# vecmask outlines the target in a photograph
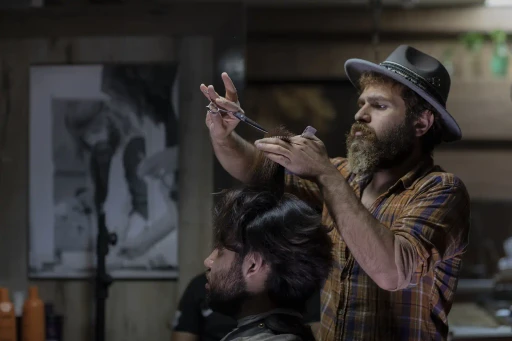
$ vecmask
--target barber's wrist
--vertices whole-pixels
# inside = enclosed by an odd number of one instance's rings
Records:
[[[224,136],[211,136],[212,143],[219,147],[231,147],[235,142],[234,132],[230,132],[228,135]]]
[[[319,174],[315,179],[315,183],[316,182],[318,186],[326,186],[331,185],[333,181],[337,181],[341,177],[342,177],[339,171],[335,166],[331,164],[330,166],[326,166],[324,171]]]

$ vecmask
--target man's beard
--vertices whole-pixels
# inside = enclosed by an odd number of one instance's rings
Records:
[[[206,296],[207,302],[210,308],[214,311],[228,316],[235,317],[240,313],[243,303],[250,297],[244,281],[242,270],[242,261],[237,258],[229,270],[214,275],[210,274],[209,277],[209,289]]]
[[[400,164],[407,159],[413,150],[415,135],[412,120],[406,117],[402,123],[385,133],[383,137],[378,138],[373,129],[362,123],[356,121],[347,137],[347,155],[350,168],[353,173],[360,174],[371,174],[379,170],[391,168]],[[361,132],[361,135],[355,136],[355,132]]]

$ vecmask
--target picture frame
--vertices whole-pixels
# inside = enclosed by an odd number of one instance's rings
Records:
[[[30,67],[29,181],[29,278],[76,279],[91,277],[95,273],[98,226],[104,219],[107,230],[116,235],[117,243],[111,246],[105,260],[108,273],[115,279],[173,279],[178,277],[178,162],[178,64],[174,63],[108,63],[77,65],[34,65]]]

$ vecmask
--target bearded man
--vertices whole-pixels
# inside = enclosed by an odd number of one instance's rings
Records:
[[[334,266],[321,295],[321,328],[316,340],[445,340],[448,334],[448,316],[454,297],[461,267],[461,259],[468,243],[470,208],[469,196],[463,182],[457,177],[434,164],[432,154],[438,143],[460,140],[461,130],[446,108],[451,78],[444,66],[435,58],[409,46],[401,45],[384,62],[377,64],[353,58],[345,63],[347,77],[360,91],[359,110],[355,115],[355,122],[347,138],[347,158],[329,158],[322,142],[314,136],[293,136],[288,142],[277,138],[265,138],[250,144],[233,131],[239,121],[230,114],[208,112],[206,118],[215,154],[225,169],[241,182],[249,182],[251,166],[256,151],[263,151],[268,158],[287,168],[286,190],[323,210],[323,224],[334,228],[330,234],[334,245]],[[212,86],[201,85],[201,91],[219,106],[230,111],[242,111],[234,87],[227,74],[222,74],[227,96],[220,98]]]

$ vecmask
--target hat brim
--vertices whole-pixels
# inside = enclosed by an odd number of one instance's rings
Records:
[[[345,64],[345,71],[347,76],[353,85],[359,90],[359,80],[362,74],[366,72],[373,72],[381,74],[390,78],[406,86],[414,91],[436,109],[441,116],[443,123],[443,134],[442,139],[446,142],[450,142],[460,140],[462,136],[461,130],[454,118],[449,113],[444,106],[426,92],[416,85],[403,77],[391,71],[384,67],[368,61],[360,59],[348,59]]]

